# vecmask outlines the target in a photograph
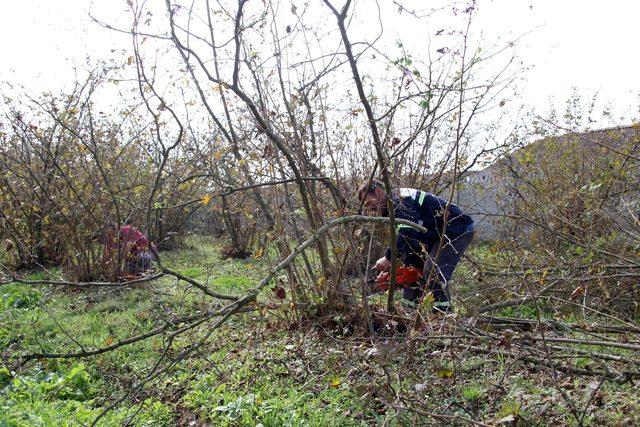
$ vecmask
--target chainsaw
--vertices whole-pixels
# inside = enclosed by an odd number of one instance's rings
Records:
[[[416,285],[419,279],[423,278],[423,272],[420,270],[410,266],[401,266],[397,268],[396,279],[397,286],[408,287],[412,287]],[[391,276],[389,272],[385,271],[381,271],[375,278],[370,278],[367,282],[369,286],[369,294],[375,294],[385,292],[388,290]]]

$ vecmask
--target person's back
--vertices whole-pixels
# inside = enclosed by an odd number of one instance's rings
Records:
[[[457,236],[464,233],[473,222],[472,218],[464,213],[459,207],[453,204],[449,204],[446,200],[426,191],[409,188],[398,188],[392,194],[392,198],[396,206],[396,217],[410,220],[422,225],[429,230],[424,243],[430,243],[435,240],[439,239],[443,231],[449,236]],[[444,213],[446,208],[448,210],[447,217],[447,228],[444,227]]]
[[[136,228],[130,225],[126,225],[121,228],[119,235],[119,238],[121,242],[125,247],[129,248],[132,254],[136,255],[140,252],[148,249],[148,238],[140,231]]]
[[[153,253],[150,250],[150,245],[147,236],[135,227],[130,225],[124,225],[118,233],[118,238],[111,237],[107,241],[107,249],[112,253],[119,251],[120,258],[124,260],[123,274],[128,275],[139,276],[145,271],[151,269],[151,263],[154,259]]]

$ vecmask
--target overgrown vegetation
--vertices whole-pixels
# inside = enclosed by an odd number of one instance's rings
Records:
[[[441,422],[463,422],[466,418],[486,423],[574,423],[557,383],[578,408],[583,409],[598,379],[562,374],[554,381],[545,370],[501,353],[512,348],[506,342],[497,343],[496,353],[475,354],[458,347],[455,340],[437,338],[463,326],[451,319],[427,318],[426,330],[413,337],[395,334],[382,341],[372,341],[363,325],[355,320],[355,312],[305,314],[291,307],[290,296],[282,302],[274,292],[259,301],[254,311],[233,319],[228,331],[216,332],[209,345],[146,388],[127,406],[114,411],[101,421],[102,425],[120,424],[135,414],[133,425],[186,425],[190,423],[223,425],[365,425],[374,424],[409,425],[425,418],[420,412],[442,413]],[[22,354],[44,348],[50,351],[105,345],[151,328],[154,320],[178,315],[180,310],[196,309],[202,304],[198,297],[173,281],[162,280],[151,285],[107,293],[97,290],[71,291],[45,288],[35,291],[27,285],[4,285],[1,316],[3,352]],[[89,363],[76,360],[41,360],[12,373],[5,368],[0,371],[2,422],[7,425],[84,425],[92,422],[115,395],[125,392],[135,378],[144,376],[165,350],[159,337],[97,356]],[[207,271],[223,280],[211,280],[215,290],[239,292],[266,271],[266,259],[220,260],[218,253],[222,243],[210,244],[208,239],[190,240],[189,248],[167,254],[167,263],[182,274],[200,277]],[[639,410],[635,385],[604,384],[599,386],[588,410],[587,423],[634,424]],[[207,331],[204,326],[181,338],[174,351],[189,345]],[[576,360],[575,367],[599,369],[587,356]],[[621,349],[616,354],[630,358],[637,352]],[[472,273],[468,268],[458,281],[470,280]],[[73,331],[74,342],[65,334]]]
[[[351,2],[230,1],[189,3],[168,0],[162,5],[126,1],[132,19],[120,27],[95,19],[96,25],[131,35],[131,50],[117,62],[96,64],[68,93],[4,95],[0,134],[0,425],[417,425],[426,424],[533,425],[640,424],[636,381],[640,376],[638,287],[640,247],[638,125],[619,127],[610,132],[588,132],[580,127],[587,116],[572,102],[564,118],[511,123],[507,103],[521,69],[513,49],[518,40],[483,47],[472,32],[477,3],[456,4],[422,15],[393,3],[393,13],[427,27],[443,13],[451,28],[432,34],[446,47],[411,49],[400,40],[389,40],[381,17],[375,17],[380,32],[359,34],[350,23],[372,11]],[[456,312],[435,316],[430,293],[413,309],[395,299],[397,225],[419,229],[423,224],[396,222],[390,201],[388,217],[364,216],[355,191],[374,177],[381,177],[381,187],[419,187],[471,211],[478,225],[490,222],[496,233],[472,245],[449,284]],[[119,244],[125,224],[143,231],[153,268],[143,273],[126,271],[128,261]],[[372,263],[389,242],[392,258],[388,294],[369,295]],[[118,108],[105,108],[101,99],[118,94]],[[490,212],[477,211],[489,199]],[[472,190],[475,199],[457,199]]]

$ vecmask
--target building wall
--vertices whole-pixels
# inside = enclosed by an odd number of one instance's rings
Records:
[[[466,176],[460,184],[456,193],[456,204],[468,214],[472,216],[476,225],[476,238],[482,240],[488,240],[497,238],[497,223],[502,210],[498,203],[499,195],[494,172],[490,167],[481,171],[476,171]]]
[[[564,149],[576,150],[577,158],[582,158],[583,167],[589,168],[595,172],[607,166],[602,160],[614,157],[624,158],[624,152],[635,153],[640,146],[640,125],[631,125],[588,132],[580,135],[572,134],[546,138],[535,142],[522,149],[499,160],[484,170],[470,172],[459,184],[455,203],[473,217],[477,225],[477,238],[484,240],[496,239],[509,223],[509,219],[504,215],[513,212],[515,188],[523,182],[518,176],[524,174],[529,178],[539,176],[536,167],[525,167],[520,163],[518,154],[529,154],[529,162],[534,166],[539,162],[544,162],[552,172],[555,164],[555,156],[562,157],[562,147],[572,147]],[[640,198],[636,176],[640,173],[640,168],[637,161],[629,161],[627,168],[628,176],[626,180],[633,189],[625,193],[629,205],[625,209],[637,209]],[[570,170],[564,171],[560,168],[556,173],[572,174]],[[622,227],[623,230],[630,227]]]

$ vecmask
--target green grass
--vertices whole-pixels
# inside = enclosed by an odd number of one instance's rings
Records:
[[[483,388],[476,386],[467,386],[462,391],[462,396],[465,401],[475,404],[480,402],[486,396],[486,392]]]
[[[0,349],[21,354],[36,352],[70,352],[103,347],[135,335],[144,333],[161,324],[167,317],[188,314],[207,307],[200,294],[187,284],[164,278],[159,281],[131,289],[108,291],[97,289],[81,291],[67,290],[45,286],[39,287],[11,284],[0,287]],[[0,425],[85,425],[97,416],[110,399],[126,390],[132,375],[142,377],[158,359],[164,348],[162,338],[152,338],[87,360],[64,363],[45,361],[32,363],[13,378],[7,370],[0,372]],[[162,254],[164,264],[189,277],[200,280],[216,291],[239,295],[256,285],[265,273],[264,260],[222,260],[219,255],[219,247],[204,240],[193,238],[185,250]],[[157,384],[158,390],[166,390],[166,395],[146,398],[135,420],[135,425],[171,425],[178,412],[176,407],[191,408],[188,404],[192,396],[208,392],[201,387],[182,391],[184,398],[170,399],[173,380],[181,374],[177,372]],[[295,408],[279,398],[259,398],[252,409],[240,418],[259,416],[268,424],[285,422],[288,416],[293,424],[306,417],[320,417],[320,412],[302,392],[299,396],[294,393],[290,397],[300,403]],[[228,411],[210,409],[208,413],[192,408],[203,418],[232,423],[243,407],[242,390],[233,391],[227,390],[224,401]],[[122,410],[110,412],[104,420],[104,425],[120,424],[128,415]],[[192,334],[176,340],[177,347],[185,347],[202,335],[199,329]],[[200,362],[187,361],[184,369],[200,369]],[[281,384],[281,393],[289,393],[290,384]],[[245,367],[240,372],[246,375],[259,375]],[[231,319],[230,327],[239,327],[237,319]],[[226,344],[231,347],[240,346],[240,340]],[[265,382],[263,386],[265,391],[274,385]],[[215,359],[220,353],[211,352],[210,357]],[[43,274],[35,274],[28,278],[40,278]],[[233,402],[239,399],[239,406],[234,409]],[[286,409],[290,415],[277,415]],[[232,348],[221,352],[238,352]],[[219,338],[223,341],[226,336],[222,333]],[[204,379],[193,384],[203,384]],[[203,373],[203,378],[212,375]]]
[[[236,370],[228,382],[220,382],[219,374],[211,374],[203,376],[184,397],[183,401],[186,407],[198,413],[200,417],[217,425],[250,425],[261,423],[266,426],[303,425],[359,425],[351,416],[353,409],[360,410],[356,396],[346,387],[335,388],[329,383],[325,383],[325,389],[317,392],[307,392],[296,389],[297,383],[291,379],[283,377],[285,372],[276,372],[259,378],[253,384],[251,392],[239,385],[254,378],[259,373],[252,366],[245,366]]]
[[[533,425],[573,423],[571,414],[565,412],[563,400],[548,375],[528,373],[526,365],[498,356],[478,356],[445,352],[427,345],[419,346],[409,359],[401,341],[399,350],[383,362],[365,355],[372,342],[357,338],[327,336],[323,318],[301,319],[287,302],[280,304],[268,290],[260,298],[276,307],[235,316],[206,340],[195,358],[187,358],[145,388],[132,401],[108,413],[100,425],[121,425],[137,411],[132,425],[144,426],[173,425],[194,420],[201,424],[229,426],[284,426],[419,425],[433,421],[405,411],[399,413],[383,403],[397,401],[397,396],[422,400],[425,411],[439,411],[448,406],[450,412],[490,424],[510,415],[524,418]],[[102,347],[162,325],[167,319],[208,309],[210,301],[187,283],[165,278],[156,282],[118,291],[99,289],[77,291],[12,284],[0,287],[0,351],[5,355],[38,352],[71,352]],[[100,412],[145,375],[164,353],[166,340],[159,336],[91,358],[33,361],[14,376],[0,366],[0,426],[78,426],[90,424]],[[161,254],[164,264],[221,292],[240,295],[257,284],[267,271],[266,259],[221,260],[218,246],[204,239],[191,238],[186,249]],[[640,423],[640,408],[633,385],[603,384],[604,399],[588,420],[593,424],[616,424],[630,417],[630,425]],[[170,357],[202,340],[212,323],[206,323],[175,339]],[[591,378],[577,378],[569,395],[579,403]],[[472,269],[465,267],[455,279],[473,284]],[[527,305],[512,315],[526,315]],[[343,322],[348,312],[334,317]],[[444,366],[452,375],[441,375]],[[539,413],[548,404],[546,416]],[[492,386],[502,381],[500,389]]]

